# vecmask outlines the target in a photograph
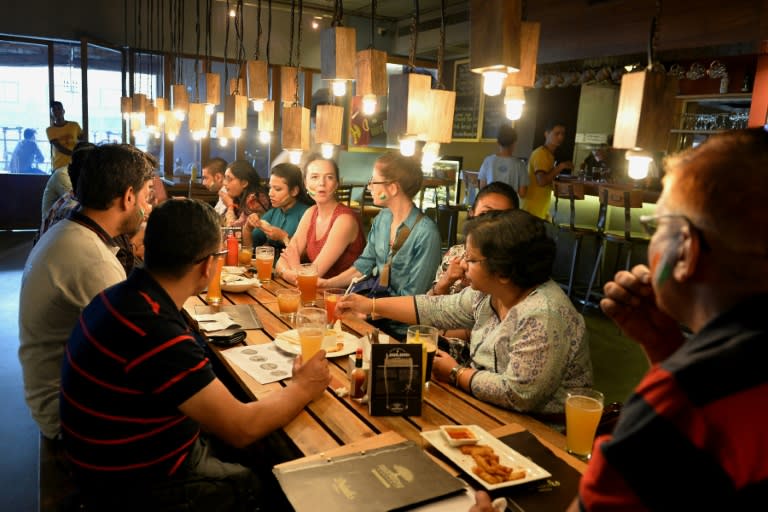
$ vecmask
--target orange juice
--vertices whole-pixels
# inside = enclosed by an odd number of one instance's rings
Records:
[[[207,291],[206,300],[210,305],[217,305],[222,302],[221,283],[221,274],[224,261],[224,256],[215,256],[215,257],[212,269],[212,273]]]
[[[239,264],[242,266],[247,266],[250,264],[251,258],[251,250],[247,248],[241,248],[239,255]]]
[[[290,319],[293,319],[300,305],[300,292],[295,289],[281,289],[277,291],[277,301],[280,314]]]
[[[330,288],[325,290],[323,294],[324,298],[324,303],[327,315],[327,320],[329,324],[333,324],[336,319],[335,311],[336,307],[339,297],[343,296],[346,290],[342,288]]]
[[[297,283],[300,290],[303,304],[313,304],[316,302],[317,284],[318,277],[316,271],[312,273],[304,268],[301,268],[298,273],[297,278]]]
[[[270,255],[258,254],[256,260],[256,266],[258,279],[263,282],[267,282],[271,280],[273,257]]]
[[[578,393],[569,392],[565,402],[566,426],[566,447],[568,452],[583,459],[590,459],[596,430],[602,414],[603,408],[602,393],[590,390]]]
[[[299,333],[301,348],[301,353],[303,361],[307,361],[317,353],[321,348],[326,331],[325,328],[308,327],[306,328],[299,328]]]

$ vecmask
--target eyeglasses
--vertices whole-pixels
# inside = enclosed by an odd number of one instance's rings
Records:
[[[657,232],[660,219],[669,218],[677,218],[682,219],[689,225],[691,232],[696,232],[701,242],[701,247],[704,249],[709,249],[710,247],[703,235],[703,233],[685,214],[668,213],[670,214],[664,214],[644,215],[640,216],[639,221],[646,233],[652,236]]]
[[[373,185],[383,185],[390,184],[393,182],[391,181],[373,181],[373,180],[372,176],[368,181],[368,186]]]
[[[209,258],[209,257],[224,256],[228,254],[228,250],[221,250],[223,251],[218,251],[211,253],[208,254],[193,262],[194,264],[198,264],[201,263]]]

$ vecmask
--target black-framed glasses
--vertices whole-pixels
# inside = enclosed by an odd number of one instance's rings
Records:
[[[646,233],[652,236],[657,232],[660,219],[669,218],[676,218],[684,220],[689,226],[692,232],[696,232],[701,242],[702,248],[709,249],[710,247],[705,238],[702,231],[686,215],[677,213],[669,213],[667,214],[662,214],[644,215],[640,216],[639,221]]]
[[[220,250],[222,251],[218,251],[211,253],[207,254],[199,259],[192,263],[197,264],[201,263],[206,260],[210,257],[222,256],[226,256],[229,252],[226,250]]]

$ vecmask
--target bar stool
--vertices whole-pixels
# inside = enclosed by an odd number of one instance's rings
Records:
[[[555,201],[553,223],[558,229],[560,233],[569,233],[573,238],[573,245],[571,251],[571,260],[567,286],[565,288],[567,295],[573,299],[574,285],[576,270],[582,242],[585,236],[593,236],[597,237],[598,233],[597,228],[593,226],[581,224],[575,224],[575,211],[576,201],[583,200],[585,196],[583,183],[578,182],[555,180],[553,183],[553,192],[555,197]],[[567,199],[570,207],[569,222],[560,223],[556,222],[559,199]]]
[[[596,278],[601,266],[609,243],[616,244],[617,251],[614,266],[614,272],[617,268],[623,250],[626,249],[626,258],[624,268],[629,271],[633,248],[638,244],[647,244],[650,240],[650,236],[642,232],[631,230],[631,210],[641,208],[643,194],[642,190],[628,190],[605,186],[600,186],[598,190],[600,203],[597,228],[601,241],[584,300],[584,309],[588,304]],[[618,207],[624,209],[624,230],[609,230],[605,229],[607,221],[609,207]]]

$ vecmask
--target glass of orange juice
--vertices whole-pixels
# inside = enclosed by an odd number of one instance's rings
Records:
[[[297,282],[298,286],[301,291],[302,301],[303,305],[315,305],[316,301],[318,274],[316,266],[311,263],[301,264],[297,272]]]
[[[276,294],[280,316],[290,323],[293,323],[300,305],[301,294],[300,290],[293,288],[280,288],[275,292]]]
[[[255,248],[255,266],[257,270],[257,277],[262,282],[271,282],[272,268],[274,261],[274,247],[270,246],[260,246]]]
[[[604,397],[601,392],[588,388],[574,388],[567,390],[565,404],[566,426],[566,450],[571,454],[585,461],[590,459],[597,427],[602,415],[604,403]]]
[[[340,288],[329,288],[324,290],[323,294],[324,298],[324,303],[327,315],[328,324],[332,326],[337,318],[335,312],[337,302],[339,298],[344,295],[346,289]]]
[[[227,252],[223,251],[214,255],[214,260],[210,280],[207,289],[206,300],[209,305],[220,305],[222,301],[221,282],[221,275],[223,266]]]
[[[302,360],[306,362],[311,358],[321,349],[326,330],[326,314],[325,310],[317,307],[303,307],[298,310],[296,324],[300,340]]]
[[[251,263],[252,249],[248,247],[242,246],[239,252],[239,257],[238,261],[241,266],[247,266]]]

